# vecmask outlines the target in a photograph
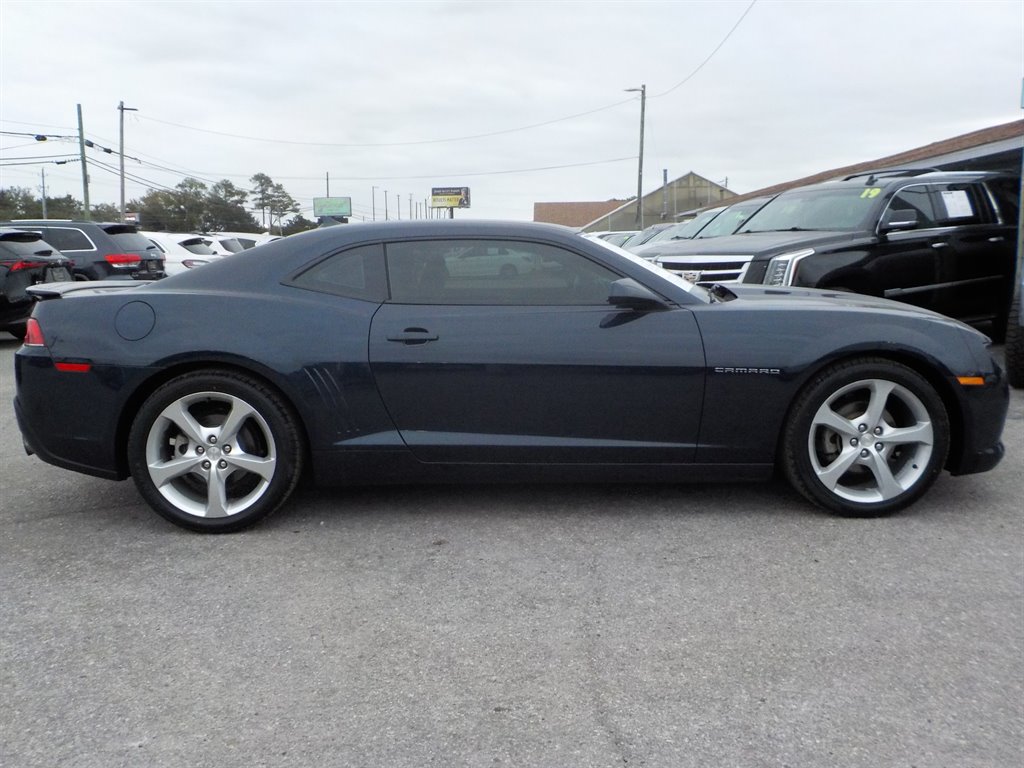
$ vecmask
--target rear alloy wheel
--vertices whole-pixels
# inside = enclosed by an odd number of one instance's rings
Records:
[[[141,494],[157,513],[181,527],[204,532],[232,532],[253,524],[278,508],[293,490],[301,470],[302,453],[294,419],[275,393],[264,385],[244,375],[230,372],[202,372],[184,375],[163,385],[143,404],[130,430],[128,453],[131,472]]]
[[[874,516],[892,513],[909,505],[929,488],[945,464],[949,443],[949,420],[941,399],[929,383],[908,367],[885,359],[863,359],[834,365],[817,376],[795,401],[783,438],[783,466],[792,485],[807,498],[830,511],[847,516]]]

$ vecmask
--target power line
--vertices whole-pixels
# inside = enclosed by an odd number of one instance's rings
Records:
[[[125,173],[125,178],[144,185],[161,189],[165,191],[172,192],[178,191],[171,187],[166,186],[150,180],[139,177],[133,174]],[[90,158],[87,165],[104,170],[115,175],[120,176],[120,170],[103,162]]]
[[[399,142],[353,143],[312,142],[256,137],[204,129],[142,115],[137,116],[144,120],[189,130],[232,138],[289,145],[346,148],[359,148],[392,147],[425,145],[463,141],[490,137],[529,130],[605,111],[633,101],[633,99],[626,99],[621,101],[583,112],[533,124],[490,132],[466,136]]]
[[[688,75],[669,89],[660,93],[649,96],[647,98],[658,98],[666,95],[670,93],[686,83],[702,70],[706,64],[710,61],[725,44],[749,13],[757,2],[757,0],[751,0],[749,5],[737,21],[721,41],[701,63]]]

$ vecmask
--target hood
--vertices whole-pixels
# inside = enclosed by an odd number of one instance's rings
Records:
[[[959,321],[954,320],[935,312],[905,303],[883,298],[840,291],[822,289],[777,287],[741,284],[730,284],[724,287],[739,300],[746,302],[756,302],[777,303],[781,306],[792,308],[796,306],[818,309],[857,309],[878,310],[944,319],[953,324],[962,325]]]
[[[811,247],[863,238],[865,233],[844,231],[782,231],[739,234],[715,238],[659,242],[652,245],[644,246],[643,257],[648,258],[670,258],[676,256],[707,255],[754,255],[766,252],[782,252],[798,248]]]

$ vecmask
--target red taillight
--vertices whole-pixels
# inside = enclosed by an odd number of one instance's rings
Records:
[[[35,268],[43,266],[43,263],[23,260],[19,260],[11,262],[10,261],[0,262],[1,265],[7,266],[9,271],[11,272]]]
[[[138,254],[107,254],[105,260],[114,267],[124,268],[138,265],[142,259]]]
[[[40,326],[38,322],[35,318],[28,318],[26,325],[26,334],[23,343],[27,346],[45,346],[45,340]]]

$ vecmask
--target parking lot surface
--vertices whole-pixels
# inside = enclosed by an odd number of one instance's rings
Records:
[[[873,520],[843,520],[820,513],[779,483],[767,485],[405,487],[302,493],[252,532],[207,537],[178,530],[148,510],[130,482],[110,483],[61,470],[24,455],[12,412],[14,340],[0,344],[0,578],[0,764],[7,766],[388,766],[880,766],[986,768],[1020,765],[1024,755],[1024,541],[1022,533],[1024,394],[1015,390],[1004,438],[1008,455],[994,472],[962,478],[943,476],[923,500],[898,517]]]

